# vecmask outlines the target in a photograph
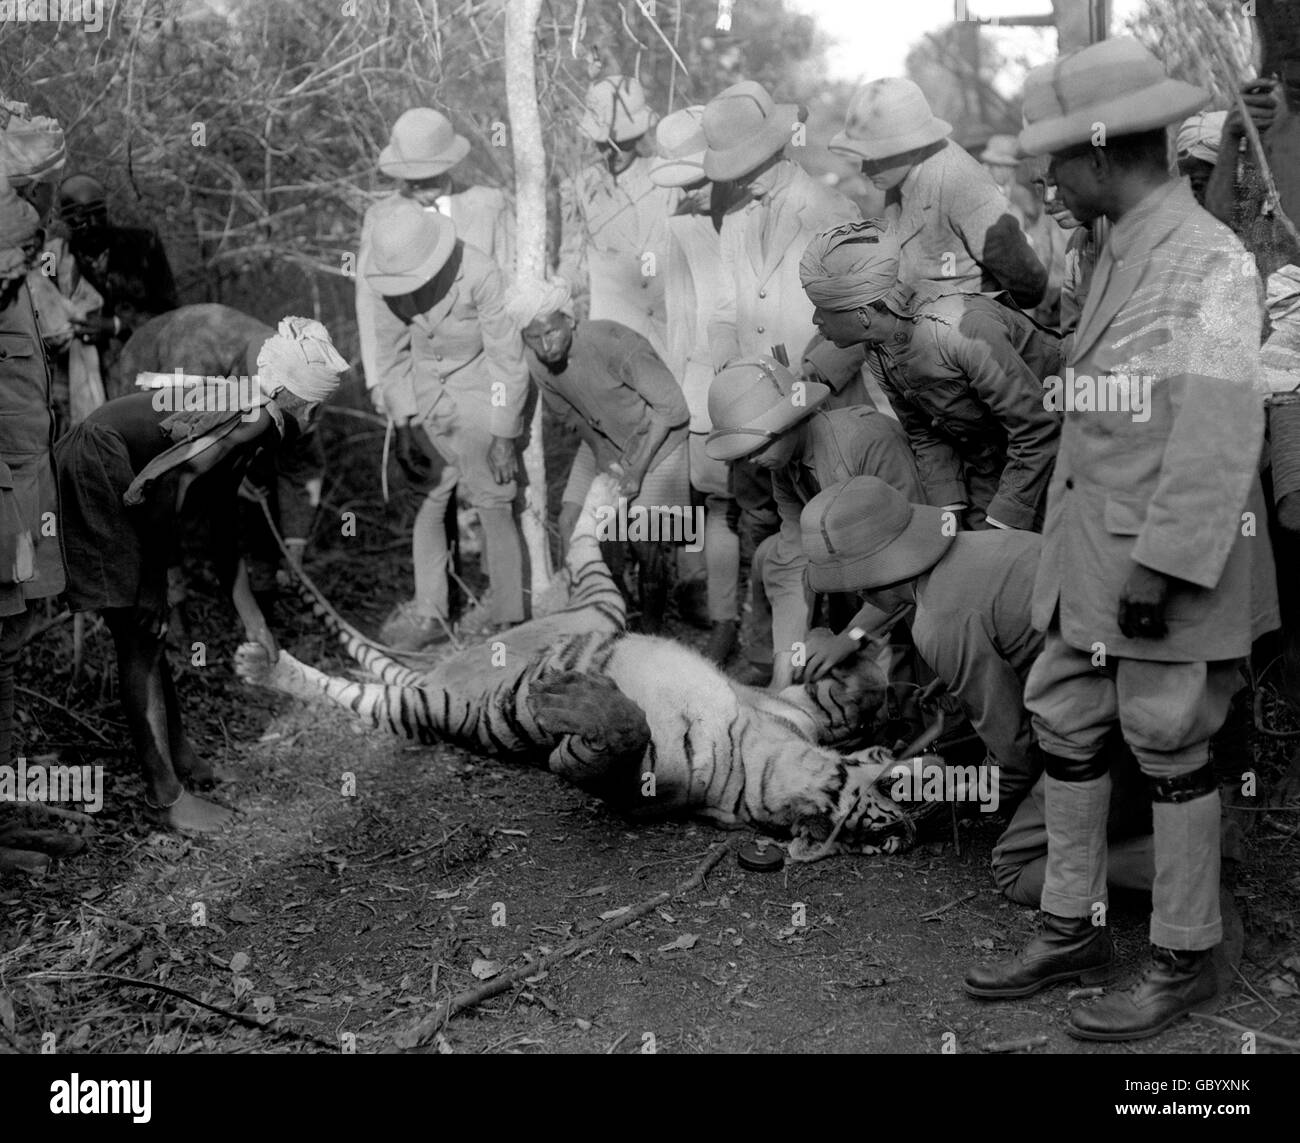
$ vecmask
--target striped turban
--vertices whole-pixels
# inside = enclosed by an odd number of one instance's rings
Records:
[[[799,268],[803,288],[814,305],[832,311],[850,311],[866,307],[875,302],[896,300],[899,287],[900,248],[896,239],[880,220],[866,220],[843,224],[818,234],[805,249]]]
[[[333,394],[339,383],[338,375],[349,368],[347,361],[337,352],[324,325],[315,320],[298,317],[286,317],[280,321],[276,336],[266,339],[258,353],[257,364],[263,391],[269,395],[283,388],[310,404],[326,400]]]

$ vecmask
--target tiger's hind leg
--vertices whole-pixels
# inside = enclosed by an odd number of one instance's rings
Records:
[[[641,764],[652,737],[643,709],[631,700],[609,678],[584,672],[566,672],[532,684],[526,699],[529,711],[543,735],[559,741],[550,755],[550,770],[615,805],[633,805],[640,788]]]
[[[572,534],[566,557],[566,568],[569,576],[570,596],[567,611],[588,610],[603,618],[612,631],[625,631],[627,626],[626,603],[602,556],[600,537],[610,538],[611,525],[617,514],[618,481],[609,473],[599,473],[593,481]]]

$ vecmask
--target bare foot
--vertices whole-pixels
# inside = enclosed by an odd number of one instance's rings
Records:
[[[177,776],[191,786],[203,788],[211,787],[216,781],[216,773],[210,762],[200,757],[187,739],[182,739],[179,748],[172,751],[173,765]]]
[[[213,833],[223,831],[233,820],[235,812],[183,791],[178,801],[166,810],[165,819],[168,825],[181,832],[194,833]]]

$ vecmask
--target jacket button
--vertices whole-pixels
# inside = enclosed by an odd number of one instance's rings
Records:
[[[766,298],[767,294],[766,290],[760,290],[758,295],[760,299]]]
[[[765,332],[765,327],[761,325],[757,327],[756,332],[761,334]]]
[[[1072,477],[1066,479],[1065,486],[1067,490],[1074,490],[1074,481]]]

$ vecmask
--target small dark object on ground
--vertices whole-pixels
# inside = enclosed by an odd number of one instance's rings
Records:
[[[779,847],[759,841],[747,843],[738,850],[737,859],[741,867],[749,870],[763,872],[777,872],[784,866],[784,854]]]

